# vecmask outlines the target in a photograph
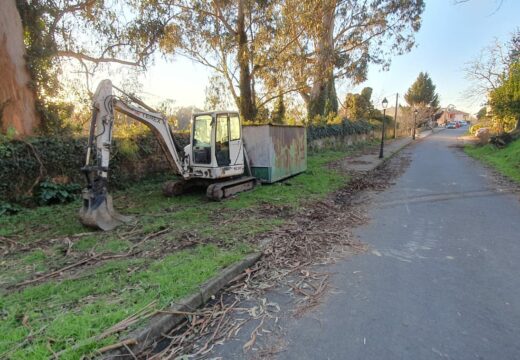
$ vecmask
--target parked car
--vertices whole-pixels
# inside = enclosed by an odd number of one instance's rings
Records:
[[[446,129],[455,129],[457,128],[455,123],[451,122],[446,125]]]

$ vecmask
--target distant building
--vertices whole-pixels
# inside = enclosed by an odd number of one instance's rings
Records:
[[[437,124],[440,125],[444,125],[449,122],[462,121],[469,121],[470,119],[470,114],[456,109],[448,109],[444,108],[439,110],[440,114],[438,118],[437,119]]]

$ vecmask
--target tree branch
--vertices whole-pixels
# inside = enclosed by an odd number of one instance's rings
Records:
[[[272,96],[261,102],[258,106],[258,108],[260,108],[267,104],[267,103],[288,93],[295,92],[299,92],[304,89],[304,86],[299,86],[301,87],[293,88],[289,89],[279,93],[276,95]]]
[[[124,65],[133,66],[142,66],[141,59],[134,61],[130,61],[116,58],[112,57],[103,57],[105,56],[98,57],[94,57],[89,55],[67,50],[59,50],[56,54],[57,56],[62,57],[72,58],[85,61],[91,62],[96,64],[105,63],[116,63]]]

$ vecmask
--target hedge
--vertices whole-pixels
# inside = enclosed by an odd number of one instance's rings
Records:
[[[326,137],[337,136],[343,136],[355,134],[365,134],[370,132],[375,127],[369,123],[365,121],[356,121],[354,122],[344,118],[340,124],[328,125],[309,125],[307,128],[307,138],[308,142],[318,139]]]
[[[0,142],[0,201],[17,202],[26,202],[39,181],[51,180],[59,182],[85,184],[84,176],[80,170],[85,161],[87,138],[35,137],[23,141],[17,140],[8,141],[4,140]],[[169,169],[169,165],[154,136],[149,133],[138,137],[121,139],[114,139],[113,144],[109,175],[112,188],[123,188],[133,181],[138,180],[149,175]],[[189,140],[187,135],[181,135],[176,138],[182,144],[187,144]]]
[[[0,139],[0,202],[23,203],[34,203],[33,193],[40,182],[48,181],[62,183],[85,184],[84,176],[80,170],[85,160],[87,138],[55,137],[34,137],[23,141],[17,140],[6,141]],[[156,139],[152,134],[148,133],[137,137],[114,139],[110,164],[109,180],[112,188],[123,188],[135,181],[160,172],[169,171],[170,167]],[[367,122],[361,121],[352,122],[345,119],[340,124],[328,125],[308,125],[307,130],[308,142],[321,138],[334,136],[338,137],[355,134],[366,134],[375,128]],[[189,134],[176,135],[177,141],[183,146],[189,143]]]

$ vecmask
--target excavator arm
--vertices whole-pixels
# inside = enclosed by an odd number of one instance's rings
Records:
[[[187,161],[180,156],[181,149],[175,140],[166,118],[161,114],[156,112],[141,101],[127,94],[131,100],[140,106],[130,105],[113,95],[113,86],[110,80],[103,80],[98,86],[93,99],[93,109],[85,165],[82,169],[87,179],[87,186],[82,193],[83,205],[80,211],[80,220],[85,225],[100,228],[104,230],[110,230],[125,222],[131,221],[130,217],[122,216],[114,210],[111,197],[108,191],[108,177],[114,121],[114,111],[118,111],[144,124],[150,128],[158,140],[162,149],[175,173],[185,179],[190,179]]]

